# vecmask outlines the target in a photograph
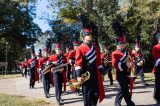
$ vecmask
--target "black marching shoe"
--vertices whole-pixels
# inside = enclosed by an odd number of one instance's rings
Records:
[[[110,82],[110,85],[114,85],[114,83],[112,82]]]
[[[63,102],[64,100],[60,98],[60,102]]]
[[[115,103],[115,106],[121,106],[121,104],[119,103]]]
[[[77,97],[78,96],[81,96],[80,92],[76,92]]]
[[[80,92],[82,91],[79,89],[76,90],[76,95],[79,96],[81,96]]]
[[[33,88],[32,84],[29,85],[30,89],[34,89]]]
[[[46,97],[46,98],[50,98],[50,96],[47,92]]]
[[[57,105],[60,106],[61,104],[60,100],[57,100]]]
[[[150,85],[145,82],[141,84],[144,86],[147,86]]]
[[[156,101],[158,106],[160,105],[160,100],[159,100],[157,101]]]
[[[33,87],[32,85],[32,89],[35,89],[34,85]]]

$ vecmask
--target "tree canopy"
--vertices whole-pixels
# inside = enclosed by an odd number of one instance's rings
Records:
[[[54,8],[57,6],[59,9],[58,14],[59,18],[63,19],[63,22],[72,24],[75,23],[80,22],[79,18],[79,14],[83,13],[87,13],[89,15],[89,19],[95,23],[98,27],[99,40],[101,41],[105,39],[107,42],[108,40],[115,41],[113,40],[116,35],[116,34],[112,26],[115,21],[117,21],[124,27],[125,33],[129,42],[130,43],[134,43],[134,40],[137,34],[137,32],[136,28],[138,23],[140,22],[142,24],[138,27],[140,28],[139,34],[141,35],[142,41],[145,45],[151,46],[151,42],[147,41],[147,39],[151,39],[156,30],[157,21],[160,15],[160,2],[156,0],[106,0],[53,0],[48,0],[51,2],[51,6]]]
[[[133,46],[138,35],[139,38],[140,36],[141,47],[146,59],[149,60],[152,58],[151,51],[151,49],[154,43],[154,35],[157,29],[157,26],[158,18],[160,18],[160,1],[156,0],[49,0],[51,4],[50,6],[53,8],[58,7],[59,10],[57,14],[58,14],[58,18],[60,18],[65,23],[71,24],[72,25],[77,23],[80,25],[78,29],[81,29],[80,20],[79,18],[82,13],[88,14],[89,20],[93,22],[98,28],[98,33],[99,43],[102,44],[107,41],[110,45],[111,50],[112,52],[115,48],[115,37],[120,35],[119,34],[114,27],[114,23],[119,23],[119,25],[123,28],[124,32],[124,34],[129,44],[129,46],[130,50]]]
[[[25,55],[24,48],[26,48],[26,45],[30,45],[34,43],[39,40],[41,35],[45,35],[41,38],[43,38],[47,35],[51,35],[52,41],[53,43],[60,36],[63,44],[71,44],[75,37],[74,32],[80,38],[80,31],[82,27],[81,17],[80,19],[81,14],[85,14],[88,18],[92,25],[90,26],[94,26],[93,30],[95,30],[98,40],[101,46],[106,41],[110,46],[111,51],[113,51],[115,47],[115,37],[121,35],[117,30],[117,24],[121,27],[127,40],[129,44],[129,48],[131,48],[135,42],[136,38],[139,37],[140,39],[141,45],[143,52],[148,60],[152,58],[150,52],[152,47],[154,43],[154,40],[152,40],[157,29],[158,18],[160,18],[160,0],[48,0],[49,4],[50,3],[48,7],[56,11],[52,11],[54,15],[55,13],[57,17],[51,20],[47,20],[49,25],[52,27],[52,31],[47,31],[42,34],[40,29],[37,24],[33,23],[33,19],[35,15],[35,4],[38,0],[1,0],[0,3],[0,52],[0,61],[5,61],[6,42],[8,42],[8,49],[11,62],[12,61],[18,59],[21,55],[22,57]]]
[[[1,0],[0,3],[0,52],[0,61],[5,61],[6,50],[7,48],[8,54],[8,59],[9,63],[13,65],[16,62],[14,61],[20,58],[20,57],[24,57],[25,53],[24,51],[26,46],[29,45],[30,45],[36,41],[38,36],[41,34],[41,30],[38,26],[38,25],[33,22],[33,20],[32,15],[36,15],[34,13],[34,6],[24,1],[23,2],[16,0]],[[6,42],[8,42],[7,46],[6,47]]]

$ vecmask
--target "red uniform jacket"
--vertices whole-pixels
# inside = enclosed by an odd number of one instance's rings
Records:
[[[113,66],[116,70],[116,80],[117,78],[117,71],[123,71],[122,66],[121,68],[121,63],[125,62],[128,55],[130,56],[130,62],[132,62],[131,57],[131,52],[130,52],[126,50],[124,54],[119,50],[118,49],[113,52],[112,53],[112,64]],[[132,97],[133,82],[133,79],[134,78],[130,77],[130,93]]]
[[[95,60],[96,58],[96,64],[98,80],[98,86],[100,95],[99,96],[99,102],[100,102],[104,99],[105,95],[104,90],[102,79],[101,80],[100,68],[104,68],[102,66],[100,54],[100,49],[98,45],[94,44],[91,44],[95,46],[96,56],[88,62],[92,61],[91,62]],[[76,65],[75,69],[76,71],[81,71],[79,70],[83,69],[83,57],[85,57],[88,53],[89,55],[90,50],[91,52],[93,48],[93,46],[91,47],[90,48],[87,44],[83,43],[77,48],[76,53],[76,58],[75,65]],[[78,75],[77,75],[78,77],[80,76]],[[81,72],[77,72],[79,73]]]
[[[35,76],[34,80],[37,81],[39,80],[39,77],[37,69],[38,67],[38,60],[36,60],[35,68],[34,72]],[[30,68],[30,66],[33,60],[31,59],[29,59],[27,63],[28,63],[27,66],[27,68]]]
[[[113,53],[112,51],[112,66],[117,70],[121,70],[122,72],[121,68],[120,64],[121,66],[120,61],[126,61],[122,59],[126,59],[125,58],[126,55],[121,52],[121,51],[117,49],[117,51],[116,49]],[[125,52],[130,56],[131,56],[131,53],[128,51]]]
[[[24,61],[22,65],[23,67],[28,65],[28,62],[26,61]]]
[[[71,50],[73,51],[70,51],[68,56],[69,62],[72,66],[72,61],[76,61],[75,60],[76,51],[75,50]],[[72,72],[73,68],[72,70],[73,66],[71,69]]]
[[[74,50],[70,51],[68,56],[69,60],[74,59],[75,59],[76,52],[77,51]]]
[[[23,67],[23,62],[20,62],[19,67],[21,71]]]
[[[152,72],[155,73],[156,69],[156,68],[160,63],[160,44],[155,45],[152,49],[152,54],[155,60],[155,64],[153,69]]]
[[[52,55],[49,57],[49,61],[56,62],[57,63],[58,61],[58,64],[60,62],[57,55]],[[64,91],[66,91],[66,73],[67,72],[63,71],[63,79],[64,87]],[[62,56],[62,60],[63,60],[61,64],[64,64],[67,63],[67,60],[65,56],[63,54]],[[59,65],[60,65],[60,64],[59,64]]]
[[[69,52],[68,52],[64,54],[65,58],[66,56],[67,62],[69,62],[68,55],[69,57]]]
[[[101,53],[101,60],[104,66],[104,63],[108,63],[106,64],[110,66],[110,55],[108,54],[103,53],[102,55]]]
[[[43,65],[47,64],[48,59],[42,58],[40,58],[39,61],[39,68],[42,69],[43,67]],[[50,85],[51,83],[53,87],[54,86],[53,75],[50,71]]]
[[[38,67],[41,68],[42,68],[43,64],[47,61],[47,59],[41,58],[39,60]]]

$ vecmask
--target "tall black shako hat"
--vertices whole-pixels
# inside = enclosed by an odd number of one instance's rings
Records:
[[[42,50],[40,48],[38,51],[38,55],[39,57],[42,56]]]
[[[80,41],[78,39],[78,35],[79,37],[78,32],[74,32],[76,33],[73,33],[73,43],[72,41],[74,47],[75,46],[79,46],[80,45]]]
[[[56,35],[57,39],[56,37],[55,48],[56,49],[62,49],[62,43],[61,45],[62,41],[61,43],[61,38],[62,34],[59,32],[57,32]]]
[[[112,27],[116,35],[115,39],[116,45],[126,44],[124,43],[126,43],[126,39],[124,35],[124,28],[123,28],[121,24],[120,26],[120,23],[116,20],[114,21],[113,22]]]
[[[69,44],[65,44],[65,49],[68,50],[70,49],[70,45]]]
[[[104,50],[108,50],[109,49],[109,45],[108,42],[104,42]]]
[[[81,31],[82,37],[86,36],[88,34],[92,34],[93,37],[94,35],[94,39],[97,43],[98,39],[98,28],[94,23],[94,22],[89,19],[89,15],[85,14],[87,13],[82,13],[80,17],[80,20],[82,24],[82,30]]]
[[[139,47],[140,47],[140,35],[137,35],[136,37],[134,46]]]
[[[49,37],[46,41],[44,50],[42,51],[49,53],[50,55],[52,47],[52,43],[50,38]]]
[[[140,34],[141,28],[140,27],[142,23],[141,19],[138,23],[137,21],[136,29],[135,27],[136,32],[135,45],[134,46],[140,47],[140,43],[141,39]]]
[[[34,45],[31,45],[31,50],[30,48],[31,52],[30,50],[31,56],[31,57],[35,57],[35,50]]]
[[[89,27],[91,27],[89,19],[89,16],[86,15],[88,14],[82,13],[80,17],[80,20],[82,24],[82,28],[81,32],[83,37],[87,35],[87,34],[91,34],[92,33],[92,29]]]
[[[156,40],[159,40],[160,38],[160,19],[159,17],[158,21],[156,35],[155,33]]]

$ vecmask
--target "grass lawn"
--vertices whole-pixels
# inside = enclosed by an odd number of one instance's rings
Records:
[[[0,106],[56,106],[54,104],[48,103],[43,100],[30,100],[22,96],[17,96],[5,94],[0,94]]]
[[[20,77],[21,77],[23,76],[19,73],[20,74],[10,74],[4,75],[0,75],[0,79],[15,78]]]

